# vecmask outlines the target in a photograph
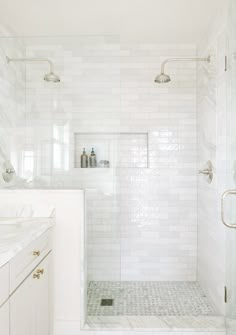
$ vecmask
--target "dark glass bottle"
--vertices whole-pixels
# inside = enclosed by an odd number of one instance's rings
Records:
[[[88,168],[88,154],[87,156],[86,152],[84,147],[83,152],[81,155],[81,168]]]
[[[96,168],[97,166],[97,162],[96,155],[94,151],[94,149],[93,147],[90,155],[89,158],[89,164],[90,168]]]

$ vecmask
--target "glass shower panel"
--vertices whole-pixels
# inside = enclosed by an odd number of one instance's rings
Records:
[[[0,110],[0,165],[4,166],[6,163],[8,167],[12,166],[18,177],[17,181],[19,185],[24,183],[25,172],[23,168],[24,161],[24,157],[22,157],[25,141],[25,83],[26,72],[24,64],[9,64],[6,57],[24,57],[25,51],[24,42],[22,38],[4,37],[0,37],[0,67],[1,87]],[[1,179],[0,181],[1,187],[11,187],[15,185],[16,181],[15,177],[11,180],[5,183],[1,175]],[[28,166],[32,167],[30,159],[26,158]]]
[[[227,138],[226,143],[227,147],[226,176],[226,189],[232,190],[236,190],[236,133],[235,129],[236,119],[236,43],[236,6],[235,1],[231,1],[231,5],[228,26],[228,72],[227,89],[228,93],[227,110]],[[236,251],[236,228],[226,228],[226,286],[227,290],[226,321],[227,330],[228,334],[236,334]],[[226,221],[236,224],[236,198],[235,194],[228,195],[225,200],[224,212]]]
[[[58,187],[62,184],[52,185],[54,173],[56,171],[68,170],[69,160],[69,153],[68,140],[69,136],[67,124],[64,124],[61,119],[57,119],[59,100],[60,84],[46,82],[44,79],[45,74],[49,72],[49,63],[38,60],[38,58],[48,58],[52,60],[57,68],[58,62],[58,49],[51,38],[29,38],[4,37],[0,38],[1,78],[3,85],[4,93],[1,97],[1,151],[0,155],[3,161],[10,161],[17,175],[12,182],[1,185],[5,187],[28,188],[43,188]],[[54,139],[54,134],[57,134],[57,143]],[[27,61],[31,57],[36,61]]]
[[[47,63],[26,62],[26,140],[27,152],[33,152],[34,156],[34,165],[32,183],[32,188],[70,188],[69,183],[69,178],[65,180],[66,172],[69,176],[70,166],[69,156],[70,150],[70,119],[66,109],[64,114],[64,104],[63,95],[66,83],[63,77],[64,73],[63,68],[63,46],[64,40],[60,38],[46,37],[28,37],[24,39],[27,58],[46,58],[53,62],[55,73],[59,75],[61,79],[61,83],[48,82],[44,80],[44,75],[50,71]]]

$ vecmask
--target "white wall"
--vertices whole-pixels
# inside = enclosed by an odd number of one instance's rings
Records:
[[[170,84],[161,86],[154,83],[154,78],[160,70],[160,63],[164,58],[182,56],[194,56],[196,52],[195,45],[156,44],[121,44],[116,36],[102,37],[90,37],[26,39],[27,56],[50,57],[55,62],[55,71],[61,75],[61,85],[49,84],[42,81],[42,77],[47,69],[44,65],[27,65],[27,93],[26,97],[28,134],[27,143],[34,153],[35,163],[33,174],[37,181],[32,187],[88,188],[88,272],[90,280],[196,280],[196,249],[197,245],[196,198],[196,68],[194,63],[168,65],[168,70],[173,80]],[[120,168],[89,170],[74,169],[74,132],[128,132],[132,133],[143,132],[149,134],[149,168]],[[56,156],[55,144],[60,146],[61,155]],[[55,138],[55,129],[61,131],[61,138]],[[133,148],[137,151],[145,149],[137,145]],[[68,153],[69,160],[64,159]],[[58,165],[58,157],[62,160]],[[96,150],[96,139],[94,145]]]
[[[215,16],[216,12],[220,10],[221,14],[227,0],[147,0],[102,0],[98,1],[90,0],[69,0],[65,1],[51,0],[42,0],[36,3],[29,0],[23,0],[17,2],[10,0],[2,6],[0,14],[0,22],[10,24],[15,31],[21,36],[56,36],[95,35],[105,35],[118,34],[125,41],[140,43],[196,43],[201,40],[202,36],[205,32],[210,18]],[[52,20],[51,13],[55,13]]]

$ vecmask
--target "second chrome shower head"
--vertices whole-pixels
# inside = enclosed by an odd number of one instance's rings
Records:
[[[206,58],[197,58],[199,57],[191,58],[173,58],[167,59],[161,63],[161,73],[156,76],[154,82],[157,83],[161,84],[162,83],[167,83],[171,81],[171,77],[167,74],[165,72],[165,65],[170,62],[180,62],[178,61],[184,62],[188,61],[194,62],[192,61],[199,62],[206,62],[210,63],[211,59],[210,55]]]

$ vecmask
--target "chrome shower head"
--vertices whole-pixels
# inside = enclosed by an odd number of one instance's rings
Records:
[[[159,83],[167,83],[171,81],[171,79],[169,75],[162,73],[158,75],[157,75],[154,81],[154,82]]]
[[[60,77],[54,73],[52,72],[49,73],[44,76],[44,80],[48,82],[52,82],[57,83],[55,82],[60,82]]]
[[[50,72],[45,75],[44,78],[45,81],[50,82],[56,83],[60,82],[60,77],[54,73],[54,67],[52,61],[48,59],[44,58],[12,58],[6,57],[8,63],[13,62],[46,62],[48,63],[50,68]]]
[[[184,58],[186,57],[180,58],[173,58],[164,60],[161,65],[161,74],[157,75],[154,81],[156,83],[167,83],[171,81],[171,79],[169,75],[165,74],[165,65],[169,62],[180,62],[178,61],[184,62],[189,61],[202,62],[206,62],[210,63],[211,59],[210,55],[206,58],[201,58],[197,57],[191,58],[193,57]]]

